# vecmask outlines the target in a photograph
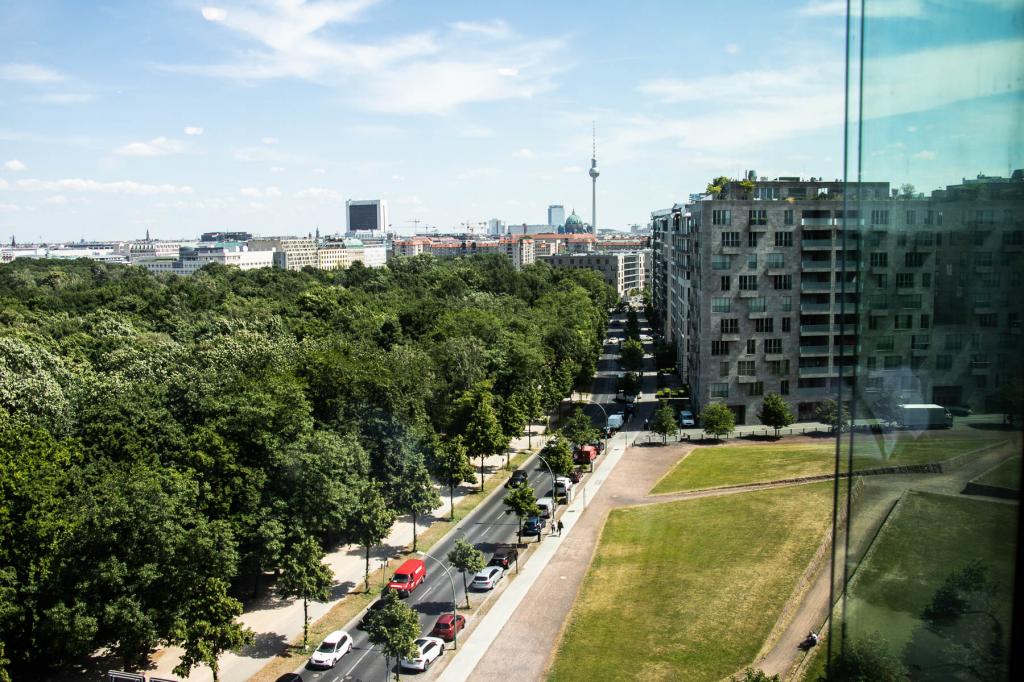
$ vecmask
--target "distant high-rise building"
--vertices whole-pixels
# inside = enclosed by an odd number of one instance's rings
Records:
[[[488,224],[487,233],[491,235],[504,235],[507,231],[507,226],[505,221],[496,218],[488,219]]]
[[[548,216],[547,225],[554,227],[562,227],[565,223],[565,213],[563,205],[550,205],[548,208]]]
[[[347,200],[346,208],[347,231],[351,233],[360,232],[388,232],[390,227],[388,206],[385,200]]]

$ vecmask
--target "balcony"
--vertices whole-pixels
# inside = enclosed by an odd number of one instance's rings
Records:
[[[756,289],[740,289],[739,294],[740,298],[755,298],[759,295],[759,291]]]
[[[828,281],[823,282],[821,281],[802,281],[800,287],[800,291],[819,292],[829,292],[833,290],[833,284]]]
[[[831,227],[833,224],[833,218],[830,217],[826,218],[801,218],[800,223],[801,226],[826,226]]]
[[[800,313],[826,313],[831,311],[832,307],[830,303],[800,303]]]
[[[757,383],[758,377],[755,375],[739,375],[737,378],[738,383],[743,384]]]
[[[799,330],[801,334],[816,335],[826,335],[831,334],[834,328],[829,324],[809,324],[807,325],[801,325]]]
[[[804,378],[813,377],[829,377],[836,373],[827,366],[822,366],[818,367],[799,367],[799,376]]]
[[[810,250],[817,249],[826,249],[831,250],[833,246],[833,243],[831,239],[801,239],[801,248]]]
[[[987,375],[990,369],[991,362],[987,361],[972,361],[970,364],[971,373],[976,376],[983,375]]]
[[[800,354],[807,356],[826,356],[831,354],[830,346],[826,345],[800,345]]]
[[[801,263],[801,269],[804,271],[831,271],[833,267],[831,260],[803,260]]]

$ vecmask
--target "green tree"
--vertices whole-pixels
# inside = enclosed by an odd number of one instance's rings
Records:
[[[570,445],[568,441],[560,435],[555,435],[545,446],[541,451],[541,455],[556,476],[568,476],[573,470],[575,465]]]
[[[629,371],[639,372],[643,369],[644,355],[644,350],[640,341],[633,339],[628,339],[621,344],[620,361],[623,368]]]
[[[562,428],[562,433],[571,443],[580,444],[585,444],[597,440],[600,436],[600,430],[593,426],[590,416],[585,413],[581,407],[577,406],[570,417],[566,420]]]
[[[641,382],[636,372],[625,372],[617,383],[617,390],[620,391],[626,395],[637,395],[641,388]]]
[[[188,677],[192,668],[200,664],[206,664],[211,670],[214,682],[218,681],[219,669],[218,657],[224,652],[237,650],[254,642],[253,632],[235,620],[242,612],[242,604],[227,594],[228,582],[219,578],[211,578],[200,592],[185,603],[171,639],[184,649],[180,662],[173,670],[174,674],[183,677]]]
[[[669,435],[674,435],[678,429],[674,409],[666,402],[662,402],[658,409],[654,412],[654,417],[650,425],[652,431],[663,436],[663,443],[667,443],[667,439]]]
[[[541,400],[541,391],[535,387],[528,387],[523,395],[524,406],[527,416],[528,449],[532,450],[532,426],[533,422],[543,416],[543,412]]]
[[[370,555],[372,547],[378,545],[389,533],[397,517],[396,511],[390,508],[381,492],[379,483],[371,482],[363,486],[360,496],[360,501],[357,512],[352,521],[352,535],[364,549],[365,553],[364,582],[365,591],[370,592],[369,579]]]
[[[450,506],[449,513],[449,519],[454,520],[454,488],[464,482],[475,482],[475,473],[467,455],[466,449],[461,436],[457,436],[441,441],[434,450],[433,464],[435,473],[442,482],[448,486]]]
[[[452,550],[448,553],[447,557],[450,564],[462,573],[464,585],[464,591],[466,598],[466,608],[470,609],[469,592],[467,578],[467,574],[482,570],[486,565],[483,553],[464,539],[458,538],[455,543]]]
[[[757,415],[761,423],[774,429],[776,439],[779,435],[779,430],[790,425],[796,420],[788,403],[783,400],[781,396],[775,393],[770,393],[764,397],[762,404],[762,409]]]
[[[417,552],[417,523],[419,515],[428,513],[441,504],[440,496],[435,488],[425,464],[423,456],[419,451],[409,453],[393,472],[389,483],[391,502],[397,509],[405,511],[411,515],[413,523],[413,532],[412,551]]]
[[[894,653],[887,642],[877,631],[859,639],[848,640],[840,651],[834,655],[831,662],[829,680],[833,682],[903,682],[907,679],[908,672],[899,655]],[[822,682],[827,678],[821,677]]]
[[[781,682],[781,678],[778,674],[774,675],[769,675],[760,669],[747,668],[741,677],[734,676],[730,679],[734,682]]]
[[[388,668],[393,659],[398,663],[396,669],[396,679],[400,679],[401,658],[413,658],[417,653],[415,642],[420,633],[419,615],[400,599],[396,591],[389,589],[383,598],[384,604],[367,626],[369,641],[380,648],[385,655]]]
[[[849,412],[845,402],[841,405],[832,399],[826,399],[820,403],[816,409],[816,416],[819,421],[829,426],[831,431],[841,430],[845,430],[850,420]]]
[[[732,432],[735,428],[735,417],[733,412],[725,405],[721,403],[709,403],[701,413],[700,420],[704,432],[715,437],[717,439]]]
[[[532,516],[539,516],[540,511],[534,491],[529,485],[524,485],[513,488],[505,495],[503,502],[509,512],[514,513],[517,518],[517,528],[518,542],[522,544],[522,523],[524,518]]]
[[[480,491],[483,492],[484,474],[484,460],[486,456],[498,452],[505,447],[507,440],[503,433],[494,410],[490,390],[486,387],[480,387],[470,396],[471,406],[465,432],[463,436],[468,456],[480,459]]]
[[[283,572],[277,584],[278,594],[281,598],[298,598],[302,600],[303,608],[303,649],[306,650],[308,643],[308,600],[324,602],[329,599],[334,580],[333,574],[329,567],[323,564],[324,552],[319,543],[313,537],[307,537],[296,544],[284,557],[282,566]]]
[[[899,402],[895,395],[887,392],[872,403],[871,410],[875,417],[889,425],[893,424],[898,421],[899,415]]]

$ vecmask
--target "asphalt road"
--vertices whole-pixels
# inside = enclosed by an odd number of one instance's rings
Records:
[[[516,542],[517,528],[516,517],[506,513],[502,495],[498,494],[483,504],[463,523],[459,533],[455,533],[432,547],[430,554],[440,560],[451,570],[458,604],[465,605],[462,576],[448,564],[446,557],[458,537],[463,537],[483,552],[487,561],[499,545]],[[295,671],[306,682],[382,682],[389,678],[384,656],[370,644],[366,633],[356,627],[357,620],[349,624],[347,630],[354,640],[354,648],[332,669],[324,670],[305,668]],[[429,634],[438,616],[451,611],[452,587],[447,575],[434,559],[426,558],[427,578],[406,601],[419,614],[422,634]],[[606,340],[593,385],[592,399],[600,403],[609,414],[622,410],[622,403],[615,403],[615,387],[618,371],[617,359],[619,346]],[[551,494],[551,478],[545,467],[534,456],[526,464],[529,485],[536,491],[538,497]],[[623,338],[625,315],[615,315],[610,323],[608,337]],[[604,427],[604,414],[595,405],[585,405],[584,409],[592,418],[596,426]],[[487,596],[488,592],[476,592],[470,589],[470,601],[476,606]],[[399,562],[391,561],[392,568],[397,568]],[[639,412],[633,419],[643,419]],[[536,538],[524,538],[525,543]]]

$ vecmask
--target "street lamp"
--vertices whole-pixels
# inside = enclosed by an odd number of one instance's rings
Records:
[[[603,405],[590,399],[585,399],[587,400],[582,401],[596,406],[601,410],[605,417],[606,424],[607,426],[608,415],[606,410]],[[601,430],[604,436],[605,446],[605,452],[607,455],[608,443],[608,436],[607,427]]]
[[[452,605],[453,609],[452,613],[453,617],[453,649],[457,649],[458,620],[457,605],[457,598],[455,584],[454,580],[450,571],[442,561],[424,551],[419,551],[416,553],[426,558],[431,559],[440,565],[447,575],[451,583],[453,599]]]
[[[538,459],[547,467],[552,480],[552,498],[551,520],[553,526],[555,519],[555,509],[557,502],[556,482],[556,478],[548,462],[542,455],[538,455]],[[541,536],[538,530],[538,543],[540,540]]]

